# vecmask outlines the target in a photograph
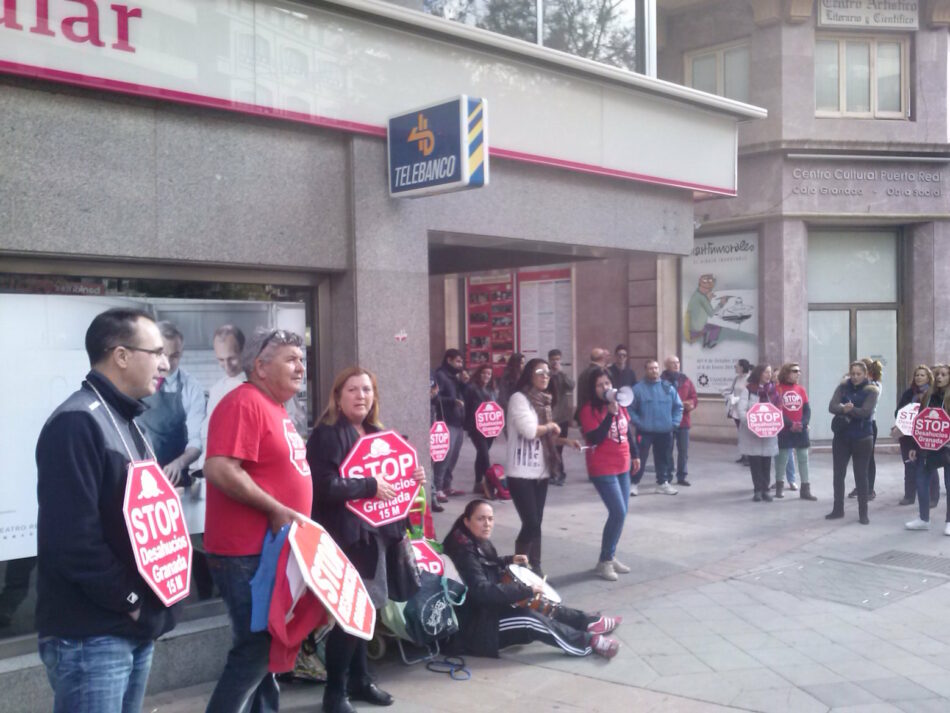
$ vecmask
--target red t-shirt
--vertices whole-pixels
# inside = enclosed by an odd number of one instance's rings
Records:
[[[224,397],[213,411],[209,424],[206,460],[219,455],[239,459],[242,466],[259,487],[287,507],[308,516],[312,509],[313,489],[304,440],[299,436],[283,405],[275,402],[254,385],[245,383],[239,386]],[[268,522],[264,513],[229,497],[209,482],[207,489],[206,518],[204,541],[207,551],[216,555],[245,556],[260,554]]]
[[[629,470],[631,465],[631,459],[628,435],[630,420],[625,408],[620,407],[617,415],[612,419],[607,438],[599,444],[586,451],[587,473],[592,477],[620,474]],[[595,410],[589,402],[580,410],[579,419],[582,431],[588,433],[597,429],[601,424],[607,412],[607,406]]]
[[[807,394],[804,388],[799,385],[793,385],[779,384],[777,388],[780,396],[783,412],[786,418],[793,422],[801,422],[803,417],[803,409],[808,400]]]

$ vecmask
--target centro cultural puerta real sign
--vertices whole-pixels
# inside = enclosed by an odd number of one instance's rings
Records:
[[[487,103],[485,99],[463,96],[389,118],[387,131],[390,197],[411,197],[481,187],[488,184]]]

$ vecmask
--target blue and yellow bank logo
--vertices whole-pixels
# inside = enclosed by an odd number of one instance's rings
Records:
[[[486,185],[488,176],[487,105],[484,99],[464,96],[389,118],[388,127],[388,149],[390,194],[395,197],[426,195]]]

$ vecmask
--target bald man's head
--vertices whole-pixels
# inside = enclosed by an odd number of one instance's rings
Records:
[[[599,365],[600,366],[606,366],[609,355],[609,351],[602,348],[595,348],[591,350],[590,358],[591,362]]]

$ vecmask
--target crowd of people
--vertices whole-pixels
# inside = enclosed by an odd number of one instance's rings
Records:
[[[363,478],[343,478],[339,468],[361,437],[384,430],[375,374],[357,365],[336,374],[326,406],[306,441],[293,423],[293,402],[304,380],[304,339],[290,330],[259,328],[248,338],[231,324],[214,332],[214,351],[224,373],[207,404],[180,363],[185,339],[175,325],[155,322],[148,313],[132,309],[112,309],[96,316],[86,333],[90,369],[80,388],[52,413],[37,442],[38,492],[37,625],[40,655],[55,695],[55,711],[136,711],[142,706],[155,639],[175,626],[176,608],[166,607],[139,574],[122,510],[127,474],[136,464],[157,460],[170,483],[183,487],[198,473],[208,484],[201,562],[226,606],[232,625],[232,646],[207,708],[208,712],[277,711],[279,704],[271,635],[252,624],[252,591],[265,536],[309,517],[324,527],[359,573],[374,608],[410,598],[419,583],[404,521],[374,527],[355,515],[346,503],[368,498],[390,501],[398,494],[382,473]],[[476,451],[471,498],[442,543],[470,594],[459,612],[460,631],[453,646],[474,655],[496,656],[505,647],[539,640],[572,655],[614,657],[620,643],[609,635],[622,619],[567,607],[537,607],[547,593],[542,561],[542,524],[549,485],[564,483],[563,448],[583,452],[588,479],[607,510],[594,575],[612,582],[632,570],[616,556],[632,495],[636,496],[652,449],[658,494],[671,495],[688,486],[690,414],[699,406],[696,389],[675,355],[646,361],[639,381],[623,344],[612,352],[596,347],[576,381],[562,368],[562,352],[553,349],[546,359],[512,355],[496,386],[489,364],[466,372],[461,351],[448,349],[430,384],[431,419],[445,422],[450,434],[448,455],[434,466],[433,509],[465,491],[453,487],[458,454],[467,433]],[[769,502],[798,487],[788,469],[796,462],[802,500],[813,501],[808,464],[811,409],[797,362],[773,367],[739,360],[733,386],[725,392],[728,416],[737,422],[740,459],[749,466],[755,502]],[[831,396],[834,505],[827,519],[844,517],[847,466],[853,470],[859,522],[868,524],[868,502],[874,499],[876,412],[882,387],[881,362],[855,360]],[[355,699],[386,707],[394,701],[370,676],[366,642],[336,626],[326,635],[324,712],[350,713]],[[898,432],[905,468],[903,505],[918,504],[919,514],[906,528],[925,531],[939,496],[938,469],[950,489],[946,449],[928,452]],[[950,366],[918,366],[898,404],[950,409]],[[504,483],[491,461],[492,440],[476,428],[476,409],[495,400],[505,408]],[[521,523],[512,557],[500,557],[490,539],[495,521],[493,499],[510,497]],[[764,402],[781,411],[781,431],[764,436],[748,426],[747,413]],[[510,577],[514,566],[526,568],[534,579]],[[426,471],[419,465],[410,478],[424,483]],[[950,497],[945,534],[950,535]]]

